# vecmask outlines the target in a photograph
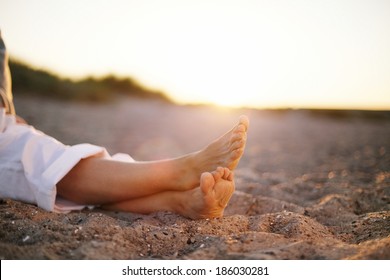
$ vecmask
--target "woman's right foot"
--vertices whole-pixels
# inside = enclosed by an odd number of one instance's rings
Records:
[[[210,164],[215,166],[214,168],[206,171],[214,170],[217,166],[223,166],[229,168],[230,170],[234,170],[238,164],[240,159],[243,155],[246,143],[248,126],[249,126],[249,119],[245,116],[241,116],[238,124],[225,134],[210,144],[204,149],[197,153],[201,161],[207,162],[206,165]]]

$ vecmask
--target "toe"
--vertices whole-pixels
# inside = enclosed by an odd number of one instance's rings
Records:
[[[225,180],[227,180],[231,172],[230,171],[228,168],[224,168],[224,172],[222,178]]]
[[[229,170],[229,173],[227,177],[227,180],[232,181],[234,180],[234,173],[233,172]]]
[[[215,183],[215,182],[214,178],[212,174],[208,172],[203,172],[200,179],[200,185],[201,189],[204,194],[208,194],[212,189]]]
[[[211,173],[213,177],[215,182],[218,182],[222,177],[224,173],[224,168],[222,167],[218,167],[215,171],[211,172]]]
[[[245,127],[245,131],[247,131],[249,126],[249,120],[247,116],[243,115],[241,116],[240,116],[239,120],[239,124],[241,124]]]
[[[230,150],[233,151],[241,148],[245,146],[245,141],[243,140],[239,140],[241,141],[237,141],[231,145]]]
[[[233,160],[233,161],[241,157],[243,153],[243,149],[241,148],[240,148],[233,150],[231,153],[231,160]]]
[[[245,133],[247,129],[245,126],[246,125],[240,124],[236,127],[235,133],[236,132],[241,132]]]
[[[237,141],[246,140],[247,137],[245,132],[237,132],[233,134],[231,140],[230,139],[231,143],[233,143]]]

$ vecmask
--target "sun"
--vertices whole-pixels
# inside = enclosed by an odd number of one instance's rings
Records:
[[[263,44],[259,38],[253,35],[252,25],[239,25],[243,22],[232,21],[231,17],[235,15],[235,11],[224,11],[216,21],[215,13],[210,13],[200,8],[196,14],[188,9],[188,14],[172,13],[169,17],[159,18],[153,18],[146,21],[139,27],[142,32],[143,45],[150,46],[150,48],[136,49],[130,53],[144,57],[140,68],[143,76],[148,78],[142,80],[154,88],[159,88],[168,93],[172,99],[180,103],[207,103],[219,106],[238,107],[253,104],[253,99],[259,94],[264,70],[268,67],[269,60],[263,58],[263,55],[271,56],[269,52],[263,54],[260,50]],[[128,46],[133,48],[137,46],[133,41],[129,41]],[[198,13],[202,15],[202,21],[195,17]],[[136,59],[129,60],[129,65],[136,63]],[[159,29],[158,34],[153,29],[158,25]],[[155,34],[148,37],[144,34]],[[157,44],[159,48],[151,48]],[[151,25],[150,20],[156,23]]]

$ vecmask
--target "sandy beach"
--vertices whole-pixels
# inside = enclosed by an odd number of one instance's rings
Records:
[[[198,150],[232,127],[241,114],[247,114],[251,120],[246,151],[236,171],[236,189],[223,218],[193,221],[171,213],[163,212],[146,215],[103,211],[99,209],[78,211],[67,214],[50,213],[31,205],[7,199],[0,199],[0,259],[390,259],[390,112],[373,114],[354,112],[323,113],[298,110],[274,111],[246,110],[229,110],[198,106],[178,106],[158,101],[126,98],[107,104],[70,103],[27,97],[15,97],[17,113],[38,129],[69,145],[85,142],[105,146],[110,154],[121,152],[127,153],[137,160],[163,159]]]

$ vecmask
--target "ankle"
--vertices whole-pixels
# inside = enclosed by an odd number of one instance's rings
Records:
[[[186,206],[188,202],[186,201],[186,197],[185,193],[187,192],[175,191],[177,192],[172,192],[172,193],[168,202],[167,203],[167,208],[169,208],[168,211],[176,213],[180,215],[184,215],[186,212]]]
[[[177,191],[185,191],[190,190],[198,186],[199,186],[200,174],[199,167],[196,158],[197,153],[193,153],[184,156],[178,159],[177,164],[178,176],[176,181],[177,185]]]

